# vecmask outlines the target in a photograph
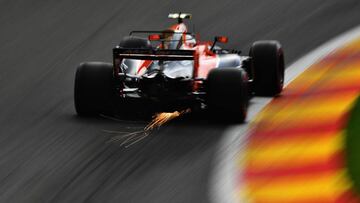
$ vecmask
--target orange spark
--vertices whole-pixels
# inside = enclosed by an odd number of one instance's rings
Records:
[[[170,113],[159,113],[154,116],[153,119],[144,129],[145,132],[153,130],[160,127],[161,126],[170,121],[186,113],[190,112],[190,109],[188,109],[181,111],[177,111]]]
[[[154,115],[152,120],[144,129],[140,131],[130,132],[124,132],[110,131],[104,130],[105,132],[113,134],[117,134],[117,135],[113,137],[108,141],[112,142],[117,141],[121,141],[120,146],[125,146],[123,147],[127,148],[136,143],[142,140],[148,136],[153,130],[157,129],[168,122],[182,115],[190,112],[190,108],[186,110],[180,111],[181,112],[177,111],[170,113],[159,113],[155,115]]]

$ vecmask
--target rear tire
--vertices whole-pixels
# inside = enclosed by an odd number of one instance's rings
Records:
[[[87,62],[79,65],[77,69],[75,78],[74,97],[75,108],[78,115],[83,116],[92,116],[97,115],[101,113],[107,114],[111,111],[114,98],[112,68],[112,64],[108,63],[96,62]]]
[[[254,75],[253,88],[255,95],[262,96],[276,96],[282,91],[284,82],[284,55],[283,51],[279,42],[275,41],[256,41],[251,47],[249,55],[252,59],[255,74]]]
[[[149,40],[144,38],[133,36],[125,36],[121,41],[119,45],[122,48],[133,48],[148,49],[152,48],[151,44]]]
[[[209,73],[207,81],[207,102],[208,108],[211,114],[217,117],[216,120],[239,122],[243,122],[246,118],[247,111],[249,98],[247,85],[248,81],[246,72],[244,70],[237,68],[217,68],[219,69],[214,69]]]

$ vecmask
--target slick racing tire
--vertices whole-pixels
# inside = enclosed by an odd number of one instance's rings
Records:
[[[112,102],[114,98],[112,68],[112,64],[108,63],[96,62],[87,62],[79,65],[77,69],[75,78],[74,97],[75,108],[78,115],[83,116],[92,116],[97,115],[102,113],[107,114],[111,112]]]
[[[238,68],[217,68],[219,69],[214,69],[209,73],[208,78],[206,83],[207,93],[207,103],[209,111],[216,120],[236,122],[243,122],[246,118],[247,111],[249,98],[248,89],[247,85],[248,81],[246,72],[242,69]]]
[[[148,49],[152,47],[150,41],[147,39],[139,37],[133,36],[127,36],[122,39],[119,45],[122,48],[135,48]]]
[[[275,41],[258,41],[253,43],[251,47],[249,55],[252,59],[253,66],[255,74],[254,75],[253,88],[255,95],[262,96],[276,96],[282,91],[284,82],[284,70],[285,72],[284,64],[284,54],[281,46],[279,42]]]

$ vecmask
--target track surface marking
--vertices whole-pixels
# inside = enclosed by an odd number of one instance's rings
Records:
[[[255,202],[356,202],[360,200],[353,192],[351,182],[347,175],[344,157],[344,142],[345,136],[344,131],[350,110],[360,91],[360,37],[322,59],[314,64],[287,86],[281,96],[271,101],[253,121],[249,134],[248,144],[241,160],[242,171],[241,176],[242,187],[238,190],[239,196],[246,197],[248,201]]]

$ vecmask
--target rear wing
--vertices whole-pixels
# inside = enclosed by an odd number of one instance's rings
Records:
[[[194,60],[195,56],[195,51],[193,50],[178,50],[158,49],[159,50],[151,49],[141,49],[119,48],[114,48],[113,51],[113,56],[114,60],[117,59],[123,59],[127,58],[128,59],[149,60],[162,60],[167,61],[186,60]]]
[[[195,33],[189,32],[176,32],[169,30],[158,31],[157,29],[157,31],[153,30],[134,30],[129,33],[130,36],[136,34],[162,34],[166,33],[180,35],[190,35],[195,37]]]
[[[193,60],[194,64],[193,77],[196,79],[199,65],[199,54],[194,50],[180,50],[158,49],[141,49],[121,48],[117,47],[113,49],[113,61],[114,69],[113,73],[115,78],[121,77],[123,71],[120,64],[121,64],[123,59],[148,60],[169,61]]]

